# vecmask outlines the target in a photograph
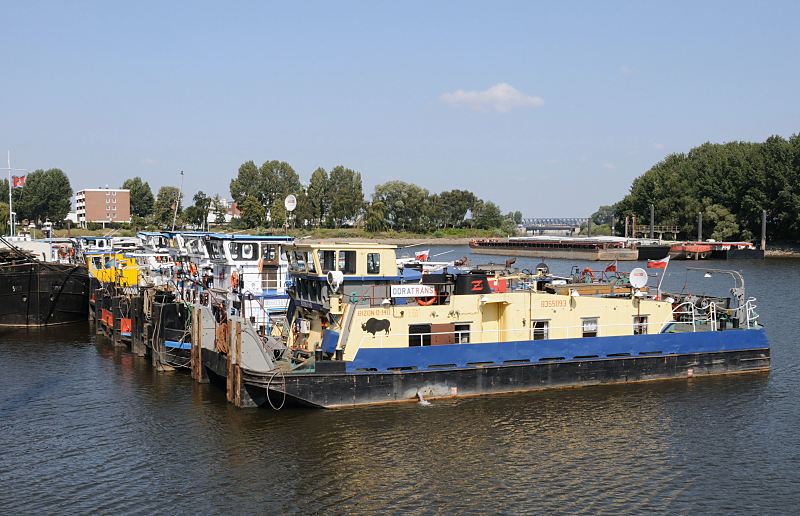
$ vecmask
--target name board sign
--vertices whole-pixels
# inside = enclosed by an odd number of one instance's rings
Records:
[[[391,285],[391,289],[390,294],[392,298],[417,297],[430,297],[436,294],[434,286],[430,285],[413,284],[409,285]]]

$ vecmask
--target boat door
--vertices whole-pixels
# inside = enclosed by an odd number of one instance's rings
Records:
[[[261,275],[262,291],[278,291],[280,283],[280,246],[277,244],[261,242],[261,257],[259,261],[259,267]]]

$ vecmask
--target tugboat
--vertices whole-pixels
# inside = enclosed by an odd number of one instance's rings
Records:
[[[5,238],[0,237],[0,326],[45,326],[62,324],[87,320],[89,307],[89,276],[86,267],[81,264],[70,263],[70,256],[74,256],[74,250],[63,245],[59,247],[55,261],[46,261],[27,251],[21,249]]]
[[[249,399],[240,403],[277,406],[289,402],[312,407],[331,408],[526,391],[549,388],[690,377],[770,370],[770,350],[765,333],[758,322],[754,299],[745,296],[743,279],[732,271],[715,271],[730,274],[738,281],[731,298],[664,293],[647,287],[648,273],[639,267],[628,274],[593,271],[570,278],[555,278],[543,263],[534,271],[519,271],[506,267],[476,268],[458,274],[446,270],[413,276],[397,271],[394,245],[342,244],[295,245],[287,251],[293,282],[285,340],[264,336],[255,350],[242,349],[240,380]]]

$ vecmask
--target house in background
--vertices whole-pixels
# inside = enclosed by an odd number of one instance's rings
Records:
[[[236,201],[229,201],[226,199],[220,199],[220,202],[225,210],[225,215],[224,220],[217,221],[217,216],[215,212],[213,206],[207,217],[207,222],[209,226],[213,225],[217,226],[230,223],[233,219],[237,219],[241,217],[241,213],[237,205]]]
[[[86,189],[78,191],[76,195],[76,209],[78,226],[85,228],[88,223],[130,223],[131,219],[130,204],[130,190],[122,189],[99,188],[97,189]]]

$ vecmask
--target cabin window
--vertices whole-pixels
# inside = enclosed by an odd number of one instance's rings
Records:
[[[367,274],[380,274],[380,253],[367,253]]]
[[[229,242],[228,246],[232,259],[239,261],[254,260],[256,255],[256,248],[257,244],[253,243],[243,243]]]
[[[93,257],[92,260],[93,267],[97,270],[98,269],[102,269],[102,259],[99,257]]]
[[[328,272],[336,269],[336,261],[335,256],[336,252],[332,250],[318,250],[318,255],[322,270],[322,273],[326,274]]]
[[[549,320],[540,320],[538,321],[532,321],[531,326],[532,331],[533,335],[533,340],[545,340],[549,339]]]
[[[221,242],[217,241],[212,241],[208,243],[207,248],[209,252],[209,256],[212,258],[217,258],[222,256],[223,252],[223,247]]]
[[[290,261],[292,271],[305,272],[306,268],[307,257],[307,253],[303,251],[294,251]]]
[[[598,333],[598,318],[588,318],[582,320],[582,337],[596,337]]]
[[[356,274],[356,251],[339,251],[339,265],[338,269],[344,274]]]
[[[634,316],[633,321],[634,319],[633,326],[633,334],[635,335],[648,334],[648,316]]]
[[[455,338],[455,343],[470,343],[470,324],[454,324]]]
[[[431,346],[431,324],[413,324],[409,326],[409,347],[426,346]]]
[[[276,246],[271,244],[262,244],[261,247],[262,252],[262,256],[264,263],[277,262],[277,255],[278,255]]]

